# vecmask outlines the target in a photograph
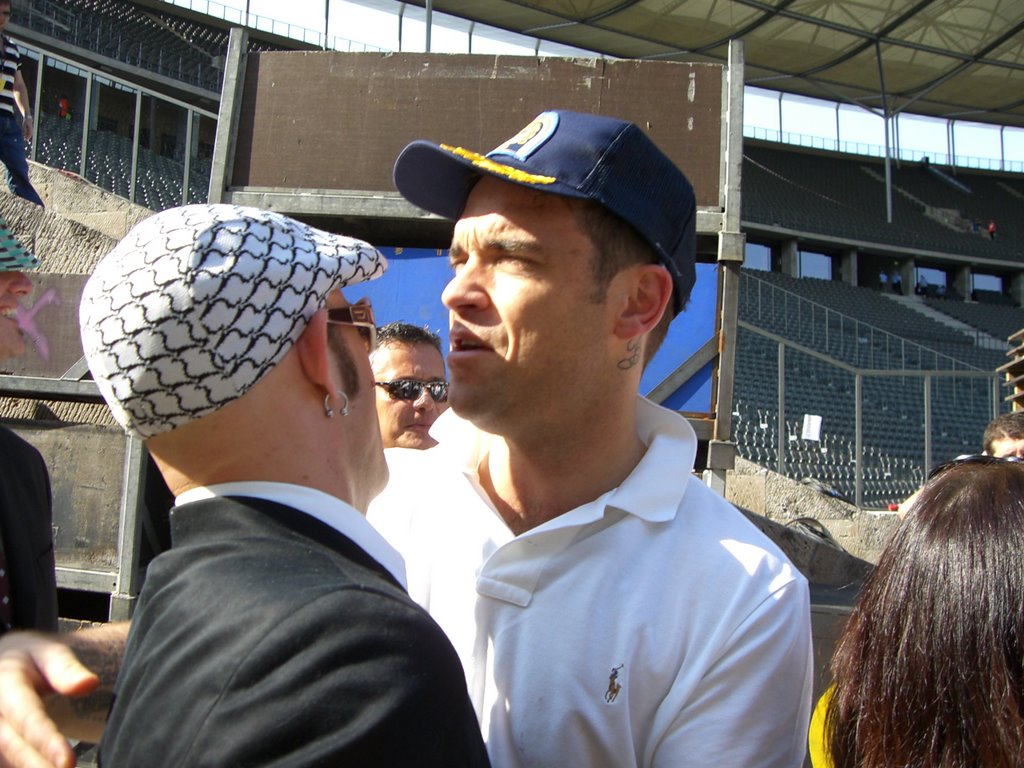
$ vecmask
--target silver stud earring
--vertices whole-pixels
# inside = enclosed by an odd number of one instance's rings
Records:
[[[344,391],[338,390],[337,395],[343,400],[343,404],[340,410],[341,417],[344,417],[348,415],[349,411],[349,399],[347,395]]]
[[[330,394],[326,392],[324,399],[324,406],[325,414],[327,418],[333,418],[334,412],[330,405]],[[347,402],[346,405],[347,408]]]

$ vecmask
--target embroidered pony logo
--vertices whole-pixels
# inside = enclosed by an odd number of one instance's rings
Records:
[[[610,673],[608,687],[605,694],[605,700],[607,703],[611,703],[617,698],[622,686],[617,681],[619,674],[619,670],[625,666],[620,664],[612,669]]]

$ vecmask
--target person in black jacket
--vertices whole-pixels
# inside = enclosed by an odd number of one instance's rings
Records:
[[[57,600],[54,553],[51,524],[52,520],[50,485],[46,465],[36,449],[9,429],[0,426],[0,513],[0,581],[0,603],[7,601],[0,610],[0,635],[13,628],[55,631],[57,627]]]
[[[99,750],[99,763],[120,768],[209,766],[303,768],[317,766],[487,766],[488,760],[458,657],[442,631],[405,591],[403,559],[365,522],[364,509],[387,481],[368,354],[374,347],[376,331],[370,304],[349,302],[339,289],[383,274],[385,259],[369,244],[317,230],[278,214],[228,205],[197,205],[163,211],[140,223],[97,267],[84,289],[80,311],[83,346],[92,373],[119,424],[142,438],[177,501],[171,515],[172,548],[152,561],[136,609]],[[51,760],[69,764],[56,741]]]
[[[9,429],[0,426],[0,636],[12,628],[26,629],[57,630],[57,597],[52,526],[51,489],[46,465],[36,449]],[[23,355],[27,343],[16,319],[20,301],[32,293],[33,285],[23,271],[36,268],[38,260],[17,242],[0,218],[0,361]]]

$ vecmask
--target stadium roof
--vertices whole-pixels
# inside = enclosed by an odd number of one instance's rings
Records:
[[[433,10],[554,42],[622,58],[725,61],[730,39],[745,40],[746,84],[802,95],[854,103],[879,111],[912,113],[1024,127],[1024,0],[431,0]]]

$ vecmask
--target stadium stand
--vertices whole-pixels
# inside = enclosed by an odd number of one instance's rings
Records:
[[[18,21],[25,27],[63,43],[194,86],[219,94],[223,72],[220,67],[227,47],[228,32],[227,25],[206,24],[182,17],[171,10],[163,11],[120,0],[28,0],[18,5]],[[250,36],[249,51],[285,49],[257,36]]]
[[[809,154],[789,148],[782,149],[749,142],[744,147],[743,180],[743,220],[749,222],[877,244],[1019,262],[1024,261],[1024,224],[1018,216],[1022,198],[1006,187],[1001,179],[978,172],[962,172],[955,177],[973,191],[968,195],[937,179],[923,164],[893,165],[893,224],[886,223],[884,165],[874,158],[835,154]],[[970,219],[986,222],[991,218],[998,220],[1000,235],[994,242],[980,232],[971,232]],[[937,217],[936,209],[954,210],[953,220]]]
[[[863,376],[862,439],[863,504],[880,508],[909,496],[925,478],[924,373],[931,371],[993,371],[1006,358],[1002,351],[975,347],[966,336],[963,341],[950,340],[959,333],[877,292],[836,282],[741,270],[740,321],[824,356],[819,358],[790,345],[785,351],[783,428],[780,440],[778,342],[748,327],[740,328],[735,374],[734,437],[741,456],[797,479],[812,477],[853,498],[857,466],[854,375],[840,363],[860,369],[906,370],[907,376]],[[982,430],[992,414],[991,385],[987,379],[935,378],[931,381],[932,457],[946,458],[976,450]],[[802,439],[803,415],[822,415],[823,431],[820,441]]]
[[[95,130],[89,134],[89,148],[86,160],[86,178],[123,197],[128,197],[130,189],[132,150],[132,140],[111,131]],[[181,180],[185,173],[184,161],[169,158],[140,145],[138,155],[136,201],[152,210],[160,210],[182,204]],[[77,172],[80,165],[82,125],[80,121],[65,121],[43,111],[40,116],[38,160],[48,165]],[[206,197],[210,170],[210,159],[199,158],[190,169],[189,202],[203,201]]]
[[[975,292],[986,304],[957,301],[950,286],[945,298],[923,297],[900,298],[837,281],[742,270],[739,318],[750,326],[740,331],[737,351],[734,434],[740,455],[798,479],[810,475],[852,497],[858,456],[855,443],[853,377],[840,363],[862,369],[918,371],[911,377],[863,377],[861,466],[864,504],[879,507],[904,498],[920,484],[925,471],[925,415],[924,374],[929,371],[994,371],[1005,362],[1006,345],[996,344],[1024,326],[1024,315],[1003,292]],[[947,255],[949,268],[975,257],[1005,264],[1006,281],[1023,258],[1024,229],[1016,212],[1024,199],[1019,179],[1008,175],[939,169],[928,163],[892,164],[893,224],[886,224],[883,164],[877,159],[797,150],[748,142],[744,150],[743,225],[793,231],[797,240],[813,242],[816,235],[853,242],[884,255],[886,247],[899,248],[902,259],[915,252]],[[978,450],[981,433],[994,408],[991,379],[933,377],[930,383],[932,461]],[[755,332],[756,328],[825,356],[824,360],[786,348],[783,432],[779,435],[778,342]],[[802,414],[822,415],[823,431],[821,442],[802,440]],[[927,315],[940,313],[976,330],[969,334]],[[991,218],[998,222],[997,239],[989,239],[985,226]]]
[[[42,110],[39,114],[39,124],[37,136],[37,161],[53,167],[77,172],[80,165],[82,146],[82,123],[80,119],[62,120]]]
[[[994,337],[1005,340],[1024,327],[1024,309],[1018,307],[984,303],[964,302],[944,299],[924,298],[925,303],[937,310]]]
[[[740,318],[858,367],[873,368],[958,369],[994,370],[1003,360],[1003,351],[976,347],[972,338],[915,311],[874,290],[815,278],[794,278],[780,273],[743,270],[741,284]]]

